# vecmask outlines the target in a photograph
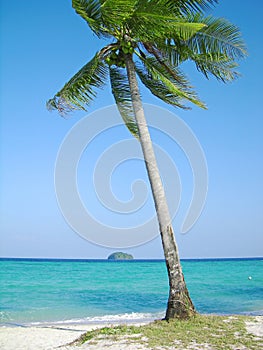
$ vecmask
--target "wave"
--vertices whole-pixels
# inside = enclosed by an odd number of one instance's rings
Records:
[[[141,323],[154,321],[154,320],[163,318],[165,314],[165,311],[161,312],[151,313],[135,313],[137,312],[118,314],[108,315],[88,317],[84,318],[63,320],[58,321],[46,322],[31,322],[28,326],[54,325],[71,324],[99,324],[134,323]]]
[[[0,323],[0,328],[3,327],[53,327],[67,325],[107,325],[144,323],[148,323],[157,320],[163,319],[165,315],[165,311],[161,312],[151,313],[139,313],[135,312],[119,314],[115,314],[99,316],[95,316],[82,318],[74,318],[66,320],[50,321],[33,322],[27,323],[22,323],[8,322]],[[263,310],[258,311],[250,312],[244,312],[236,313],[236,315],[253,316],[263,316]],[[215,314],[220,315],[228,316],[234,314],[219,313]]]

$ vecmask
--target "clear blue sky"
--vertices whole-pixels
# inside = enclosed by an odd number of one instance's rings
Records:
[[[54,166],[59,146],[67,133],[86,113],[76,113],[66,120],[60,117],[56,112],[50,113],[45,109],[45,102],[57,92],[69,78],[89,60],[94,52],[103,45],[92,35],[84,21],[72,10],[70,0],[22,1],[1,0],[1,228],[0,257],[102,258],[106,258],[113,250],[92,244],[78,236],[67,224],[58,208],[54,186]],[[202,146],[207,158],[209,177],[209,191],[204,211],[198,221],[187,235],[176,234],[181,257],[187,258],[202,257],[231,257],[262,256],[263,238],[263,180],[262,153],[263,149],[262,92],[262,1],[253,1],[253,9],[244,2],[236,0],[222,0],[213,12],[214,16],[224,16],[241,29],[248,48],[249,57],[241,63],[240,70],[242,77],[233,83],[225,85],[212,79],[208,81],[187,65],[186,72],[201,97],[209,106],[208,112],[194,108],[190,111],[174,111],[191,127]],[[156,239],[148,243],[125,251],[132,253],[137,258],[163,258],[160,240]],[[191,176],[182,165],[184,161],[178,156],[178,170],[183,179],[183,204],[191,194]],[[124,196],[129,185],[131,170],[127,170],[124,182],[122,173],[116,173],[115,186],[116,195]],[[90,107],[91,112],[114,103],[108,86]],[[165,106],[143,90],[143,101]],[[86,158],[95,158],[101,143],[92,147]],[[80,183],[85,176],[87,164],[80,167]],[[174,225],[179,228],[184,211],[183,207]],[[140,167],[133,165],[134,177],[138,177],[136,171],[142,171],[141,176],[145,176]],[[110,138],[106,136],[108,146]],[[96,207],[91,202],[86,204]],[[125,129],[122,134],[127,137]]]

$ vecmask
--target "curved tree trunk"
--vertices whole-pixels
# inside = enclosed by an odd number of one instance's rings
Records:
[[[136,120],[139,132],[139,138],[141,145],[154,200],[156,210],[165,258],[168,273],[170,290],[165,319],[168,320],[175,317],[184,318],[190,317],[196,313],[195,309],[189,295],[184,278],[180,262],[177,245],[175,240],[168,207],[155,156],[146,120],[140,95],[133,61],[131,55],[126,55],[126,65],[133,107]]]

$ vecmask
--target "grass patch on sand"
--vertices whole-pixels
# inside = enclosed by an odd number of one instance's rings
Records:
[[[246,321],[254,321],[254,317],[234,316],[217,316],[197,315],[189,320],[184,320],[156,321],[143,326],[129,326],[125,325],[113,327],[107,327],[87,332],[78,339],[78,344],[82,344],[89,341],[93,344],[100,341],[101,339],[105,340],[116,341],[126,339],[130,342],[141,343],[147,348],[154,349],[211,349],[226,350],[241,349],[258,350],[263,348],[263,339],[255,336],[247,332],[245,324]]]
[[[139,327],[137,326],[117,325],[119,326],[114,326],[101,328],[90,331],[89,331],[84,334],[73,343],[75,343],[82,344],[88,341],[92,340],[93,343],[99,340],[107,338],[114,341],[117,341],[121,336],[126,337],[128,336],[131,341],[134,337],[139,343],[140,339],[137,335],[141,335],[141,332],[142,326]]]

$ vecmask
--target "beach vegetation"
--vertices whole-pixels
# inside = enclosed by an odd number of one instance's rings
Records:
[[[183,320],[173,319],[168,322],[156,321],[146,325],[140,326],[132,326],[122,325],[114,327],[106,327],[88,332],[75,341],[74,345],[89,342],[99,345],[99,341],[103,339],[112,342],[123,341],[125,338],[130,343],[143,344],[144,348],[155,349],[176,349],[180,350],[191,349],[212,349],[223,350],[244,349],[257,350],[262,349],[263,342],[263,338],[247,332],[246,326],[246,322],[256,320],[252,317],[238,316],[196,315],[192,318]]]
[[[169,105],[189,110],[189,103],[205,109],[206,105],[198,96],[180,67],[185,61],[191,61],[206,78],[213,76],[220,81],[225,82],[233,81],[238,75],[237,69],[237,60],[246,56],[245,46],[238,28],[225,19],[205,15],[206,10],[214,6],[218,2],[214,0],[73,0],[72,5],[77,14],[81,16],[95,35],[106,41],[105,46],[96,53],[91,60],[82,67],[47,104],[48,109],[56,109],[63,115],[77,109],[85,110],[96,96],[98,90],[106,84],[109,77],[113,95],[124,122],[130,132],[140,142],[155,204],[169,280],[169,296],[165,319],[186,318],[196,315],[196,311],[191,299],[184,279],[165,193],[158,168],[144,112],[138,80],[155,96]]]

